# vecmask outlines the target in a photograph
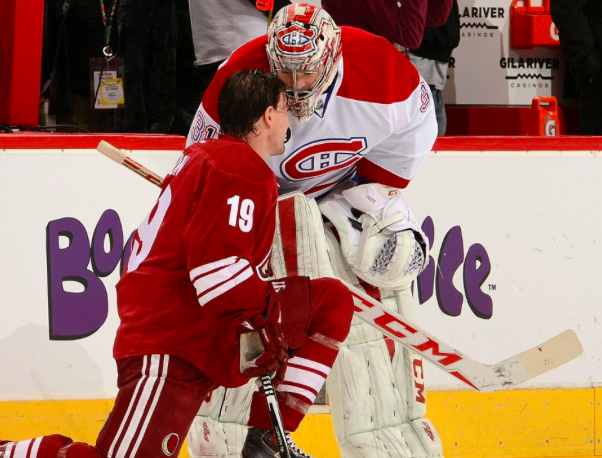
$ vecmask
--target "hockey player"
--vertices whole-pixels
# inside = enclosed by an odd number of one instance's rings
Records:
[[[93,447],[58,435],[17,442],[0,442],[0,457],[9,458],[137,458],[156,458],[178,455],[184,439],[203,400],[217,386],[236,387],[261,374],[275,373],[275,381],[285,385],[292,379],[304,383],[301,368],[285,374],[289,353],[291,367],[312,367],[328,373],[338,353],[336,342],[343,342],[349,331],[352,313],[351,294],[334,279],[310,280],[306,277],[290,277],[271,283],[265,281],[265,262],[271,250],[275,226],[277,190],[276,179],[264,160],[284,152],[284,141],[288,126],[287,103],[282,82],[273,75],[248,69],[228,78],[221,92],[218,109],[223,135],[219,138],[189,146],[166,179],[157,203],[133,236],[132,253],[117,288],[118,308],[121,321],[114,345],[119,391],[111,414]],[[282,404],[285,427],[294,430],[302,418],[298,411]],[[271,427],[266,407],[257,411],[252,424],[264,431]],[[309,383],[321,388],[314,373]]]
[[[436,140],[437,126],[430,90],[411,63],[385,39],[351,27],[338,27],[327,13],[317,6],[297,2],[279,11],[265,35],[240,46],[220,68],[206,92],[189,133],[188,144],[218,135],[220,121],[216,99],[225,78],[241,68],[257,68],[277,74],[287,85],[291,134],[284,155],[267,160],[277,177],[281,194],[301,191],[309,198],[321,199],[320,210],[336,227],[341,242],[335,247],[330,232],[326,230],[330,251],[323,257],[317,248],[290,245],[309,239],[316,223],[324,233],[320,219],[297,194],[280,214],[275,251],[293,262],[273,262],[273,266],[288,264],[278,275],[294,274],[296,269],[313,277],[328,275],[325,263],[331,261],[336,275],[357,283],[411,320],[416,312],[409,287],[428,260],[427,242],[399,190],[407,186]],[[388,456],[403,458],[441,455],[441,443],[433,426],[423,416],[425,412],[424,384],[421,359],[356,322],[327,381],[335,432],[344,458]],[[246,440],[244,426],[259,404],[247,394],[254,389],[250,385],[242,389],[215,392],[211,403],[204,405],[188,439],[192,456],[241,456],[251,458],[248,447],[261,448],[253,429]],[[313,402],[315,394],[305,392],[306,402],[302,409]],[[356,176],[361,184],[357,187],[350,179]],[[258,457],[270,457],[268,449]],[[325,262],[312,262],[312,255]],[[292,229],[284,223],[297,225]]]

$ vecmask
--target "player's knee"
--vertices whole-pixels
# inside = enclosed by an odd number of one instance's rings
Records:
[[[80,442],[75,442],[65,446],[61,448],[56,458],[104,458],[104,455],[101,454],[97,448],[88,444]]]
[[[353,315],[353,302],[351,294],[347,287],[343,283],[336,279],[332,278],[322,278],[312,281],[312,290],[318,289],[318,293],[321,298],[322,306],[328,315],[340,322],[344,326],[349,326]]]

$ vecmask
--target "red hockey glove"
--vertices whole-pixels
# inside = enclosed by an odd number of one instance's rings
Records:
[[[240,325],[241,339],[241,373],[245,376],[251,378],[270,373],[276,387],[284,378],[288,357],[305,344],[311,316],[311,290],[309,278],[299,276],[280,279],[268,283],[266,290],[267,309],[264,315],[255,315]]]
[[[241,336],[240,340],[241,350],[241,372],[243,376],[250,378],[258,377],[267,373],[271,373],[275,386],[284,379],[288,357],[287,346],[279,324],[281,313],[279,304],[273,294],[266,297],[268,304],[266,314],[253,316],[240,325]]]

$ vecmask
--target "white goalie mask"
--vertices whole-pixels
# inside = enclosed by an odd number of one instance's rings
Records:
[[[301,121],[307,121],[313,113],[318,99],[333,81],[337,71],[337,64],[341,55],[341,30],[323,9],[315,5],[304,3],[293,3],[279,11],[268,28],[268,37],[267,52],[271,71],[278,74],[287,84],[287,96],[291,113]]]
[[[322,201],[319,206],[322,214],[330,220],[337,230],[343,254],[352,271],[359,277],[372,285],[390,290],[406,290],[425,267],[428,261],[428,243],[424,234],[418,225],[411,210],[404,201],[398,189],[385,187],[379,184],[374,183],[359,186],[333,193]]]

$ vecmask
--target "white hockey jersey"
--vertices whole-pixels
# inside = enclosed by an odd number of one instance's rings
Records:
[[[408,59],[385,39],[352,27],[342,27],[342,56],[338,64],[338,71],[334,81],[318,102],[318,108],[308,121],[300,122],[290,113],[291,137],[282,156],[271,157],[268,163],[276,175],[281,193],[300,191],[314,197],[324,194],[341,181],[352,176],[356,171],[363,179],[399,188],[405,188],[434,144],[438,131],[432,98],[429,88]],[[187,145],[217,135],[219,128],[217,105],[219,93],[226,79],[240,69],[257,68],[267,72],[269,67],[266,51],[267,36],[263,35],[238,48],[220,68],[205,94],[190,130]]]

